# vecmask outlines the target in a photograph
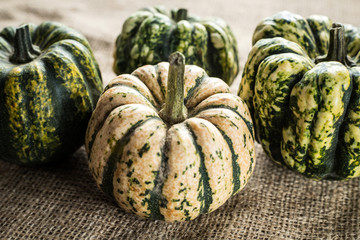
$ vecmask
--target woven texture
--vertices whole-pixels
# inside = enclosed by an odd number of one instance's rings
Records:
[[[98,190],[87,166],[87,157],[83,147],[70,157],[61,161],[37,168],[21,167],[0,160],[0,239],[360,239],[360,179],[354,179],[346,182],[314,181],[305,178],[271,162],[260,146],[256,145],[257,161],[256,169],[250,181],[243,191],[233,197],[213,213],[203,215],[191,222],[169,224],[159,221],[144,220],[123,211],[117,205]],[[55,3],[43,0],[35,1],[1,1],[0,28],[10,25],[18,25],[25,22],[39,23],[45,20],[53,20],[62,22],[83,32],[89,40],[101,68],[105,84],[115,76],[111,71],[113,45],[116,37],[120,32],[123,21],[133,12],[142,7],[167,3],[163,1],[97,1],[93,0],[74,1],[66,0]],[[233,0],[215,1],[198,1],[185,0],[172,2],[168,7],[186,7],[193,13],[203,16],[219,15],[229,23],[238,41],[242,69],[251,46],[251,37],[256,24],[263,18],[285,9],[307,16],[316,13],[327,15],[339,22],[350,23],[360,27],[358,13],[360,6],[359,0],[327,1],[242,1]],[[240,80],[239,76],[231,89],[236,93]]]

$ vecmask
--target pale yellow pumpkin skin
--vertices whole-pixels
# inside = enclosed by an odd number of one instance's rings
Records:
[[[172,125],[168,124],[161,118],[159,113],[165,102],[169,63],[163,62],[156,65],[147,65],[139,68],[131,74],[120,75],[110,82],[101,96],[89,123],[86,138],[86,147],[89,157],[89,166],[98,186],[106,193],[114,198],[120,207],[141,217],[164,220],[169,222],[191,220],[203,213],[211,212],[221,206],[230,197],[243,189],[252,173],[255,165],[254,136],[251,118],[247,107],[240,97],[230,94],[228,85],[220,79],[208,77],[204,70],[194,65],[185,65],[184,103],[188,112],[187,118],[182,122]]]

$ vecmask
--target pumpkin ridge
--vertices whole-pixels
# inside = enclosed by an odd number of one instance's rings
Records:
[[[193,116],[197,115],[201,112],[206,110],[211,109],[221,108],[230,110],[237,114],[245,123],[247,125],[248,129],[251,134],[251,135],[254,140],[253,127],[254,129],[253,124],[243,117],[237,110],[237,109],[231,107],[226,105],[227,104],[220,104],[216,105],[212,105],[204,107],[193,113],[191,113],[191,116]]]
[[[232,163],[233,181],[233,191],[232,195],[235,195],[241,188],[241,183],[240,179],[241,171],[239,164],[238,165],[237,160],[239,156],[235,153],[233,144],[231,138],[216,124],[209,122],[214,125],[219,132],[220,132],[228,146],[231,152],[232,159]]]
[[[296,83],[300,81],[305,73],[313,67],[312,62],[300,55],[289,53],[279,53],[281,54],[271,55],[264,59],[259,66],[257,76],[254,87],[253,107],[254,109],[253,117],[255,124],[255,129],[257,141],[261,143],[266,153],[276,162],[281,158],[280,147],[282,135],[282,126],[285,118],[286,119],[291,90]],[[280,89],[280,91],[275,91],[276,89]]]
[[[307,22],[310,28],[312,34],[315,40],[315,44],[317,48],[318,52],[320,56],[326,54],[326,53],[328,49],[328,42],[322,40],[322,34],[326,34],[327,35],[329,34],[329,30],[331,27],[331,20],[324,16],[320,16],[314,15],[305,19]]]
[[[214,25],[216,24],[211,24],[211,22],[202,23],[205,27],[208,35],[207,48],[208,49],[207,54],[208,52],[207,57],[209,64],[207,64],[211,67],[208,73],[212,76],[221,76],[223,73],[224,75],[222,79],[230,85],[229,78],[228,74],[225,75],[225,74],[221,68],[222,64],[221,60],[219,55],[221,54],[214,50],[216,49],[216,48],[211,40],[211,34],[213,30],[211,30],[212,28],[216,30],[217,26]],[[225,42],[224,37],[220,35],[223,41],[223,45]],[[225,54],[227,58],[227,51],[225,51]]]
[[[359,142],[358,135],[354,134],[358,131],[359,119],[358,114],[359,110],[360,92],[360,68],[351,68],[351,72],[353,87],[352,93],[350,98],[350,102],[347,108],[343,123],[339,132],[339,142],[338,146],[336,150],[336,159],[343,159],[343,161],[337,161],[334,168],[337,169],[336,173],[337,177],[341,179],[346,178],[350,178],[354,176],[359,176],[358,172],[360,168],[360,163],[357,159]]]
[[[42,51],[47,49],[54,45],[63,40],[72,40],[82,45],[88,49],[93,56],[93,53],[89,43],[81,33],[77,32],[73,29],[67,27],[61,23],[55,22],[46,21],[36,26],[35,26],[33,30],[33,34],[34,44],[38,45]],[[40,36],[46,36],[44,38]],[[40,40],[39,42],[38,37]]]
[[[194,55],[195,56],[191,56],[191,52],[188,54],[190,58],[194,57],[195,58],[193,62],[193,65],[204,66],[204,68],[208,69],[208,65],[205,59],[208,52],[206,41],[207,41],[207,35],[208,35],[205,27],[200,24],[196,22],[192,24],[193,28],[191,34],[192,44],[198,43],[196,47],[190,48],[191,50],[196,49],[197,52],[193,53]],[[201,38],[201,36],[206,34],[206,40],[205,38]]]
[[[161,76],[161,71],[159,69],[158,63],[157,65],[154,65],[155,72],[157,73],[157,82],[160,88],[162,95],[162,96],[164,100],[163,99],[164,103],[166,98],[166,93],[167,91],[165,87],[164,85],[163,87]],[[161,101],[162,103],[161,99],[157,99],[157,101],[160,107],[161,107]]]
[[[339,149],[339,143],[338,145],[340,134],[340,130],[344,120],[344,117],[347,111],[347,108],[350,102],[350,97],[351,99],[353,84],[350,76],[350,84],[347,90],[343,89],[341,90],[345,92],[341,100],[344,104],[343,109],[344,107],[343,113],[340,117],[334,124],[333,128],[335,128],[334,133],[335,137],[333,139],[331,143],[332,146],[335,146],[335,148],[331,150],[328,154],[324,156],[324,158],[328,158],[331,160],[328,165],[329,167],[327,172],[325,175],[319,176],[322,178],[326,177],[328,179],[336,179],[337,175],[334,169],[336,169],[335,165],[340,164],[340,161],[336,161],[336,154],[338,147]],[[318,110],[316,115],[316,117],[319,112]],[[322,101],[319,105],[323,104]]]
[[[301,80],[295,86],[291,94],[291,99],[289,104],[292,109],[291,120],[288,124],[294,133],[299,124],[296,120],[296,116],[300,114],[307,114],[305,118],[308,126],[301,127],[307,129],[302,140],[298,133],[295,133],[296,143],[298,144],[291,147],[286,143],[282,143],[282,155],[286,164],[291,168],[293,168],[309,177],[321,179],[334,177],[333,171],[335,162],[336,152],[336,148],[330,147],[338,144],[339,132],[344,118],[344,114],[349,103],[352,85],[351,80],[347,89],[341,89],[344,93],[341,99],[344,111],[338,117],[333,114],[337,113],[331,110],[333,117],[327,120],[332,121],[330,126],[333,131],[326,130],[326,137],[323,129],[329,125],[327,122],[323,123],[318,122],[323,119],[329,107],[333,107],[329,103],[328,96],[323,91],[328,87],[326,83],[329,77],[327,73],[330,66],[342,66],[340,63],[331,62],[327,63],[321,63],[311,70],[306,73]],[[309,108],[304,105],[301,99],[301,92],[308,84],[312,84],[312,86],[316,88],[314,94],[314,100],[317,104],[311,108],[314,113],[312,117]],[[317,145],[320,141],[325,145],[317,151]],[[294,134],[286,130],[285,134]],[[335,79],[336,75],[332,74],[331,78]],[[330,139],[326,139],[330,136],[335,136]],[[288,127],[284,125],[284,130]],[[291,156],[291,161],[287,156]],[[342,70],[346,69],[344,66]],[[311,104],[306,105],[311,106]]]
[[[117,161],[121,161],[122,156],[124,147],[131,137],[134,132],[136,128],[140,127],[147,122],[154,119],[160,119],[159,117],[155,116],[151,116],[146,119],[142,120],[140,120],[131,126],[127,131],[122,138],[117,141],[115,146],[113,147],[112,152],[108,159],[103,171],[102,180],[100,187],[104,193],[111,197],[115,196],[114,195],[114,188],[113,183],[114,179],[114,175]],[[90,154],[91,152],[91,147],[90,149]]]
[[[18,76],[24,75],[28,77],[19,78],[19,82],[23,83],[18,85],[21,87],[19,93],[23,98],[20,103],[23,107],[22,111],[19,104],[19,116],[23,117],[21,122],[11,124],[13,132],[18,138],[22,139],[23,143],[16,147],[13,148],[20,149],[17,153],[19,159],[27,159],[30,163],[35,160],[41,155],[40,152],[45,153],[40,160],[42,162],[46,161],[48,156],[51,156],[61,145],[57,129],[51,124],[55,122],[53,107],[51,104],[51,92],[47,91],[47,80],[45,75],[43,75],[41,70],[42,65],[38,60],[22,68],[22,72]],[[26,136],[17,135],[23,131],[16,131],[15,126],[19,129],[28,129],[23,133],[27,132]],[[37,95],[35,91],[41,91],[42,95]],[[38,108],[38,100],[42,103],[40,108]],[[46,119],[50,119],[54,121],[46,121]],[[22,94],[25,93],[29,92],[31,94]],[[36,66],[36,70],[32,69]],[[47,147],[45,149],[44,143]],[[47,97],[44,96],[46,93]]]
[[[88,81],[80,81],[84,79],[88,79],[86,71],[79,63],[80,55],[75,58],[69,53],[75,49],[64,47],[63,43],[67,44],[67,41],[60,41],[59,44],[54,45],[55,47],[48,48],[50,51],[46,53],[52,57],[49,58],[57,58],[57,61],[53,62],[52,67],[55,74],[55,79],[62,79],[66,77],[67,81],[62,80],[61,86],[70,92],[69,97],[73,101],[76,106],[76,112],[81,115],[86,114],[88,105],[86,102],[89,101],[92,110],[94,109],[95,105],[93,93],[90,89]],[[74,72],[78,72],[77,78],[74,76],[64,76],[64,74],[73,74]],[[97,78],[95,76],[91,76],[91,79],[95,80]],[[79,88],[77,92],[73,92],[76,88]],[[78,95],[81,93],[85,94],[87,95]],[[80,98],[81,102],[76,101]],[[74,42],[70,44],[76,44]],[[59,72],[62,68],[63,70]],[[99,90],[101,88],[96,88]]]
[[[203,151],[202,153],[202,148],[196,141],[197,137],[189,124],[185,122],[185,125],[189,132],[196,150],[199,155],[200,159],[200,164],[199,171],[201,175],[200,183],[201,181],[203,185],[203,193],[202,197],[200,191],[199,194],[198,198],[201,202],[200,211],[200,213],[205,213],[209,212],[209,208],[212,202],[213,202],[212,195],[212,191],[210,187],[209,181],[209,177],[206,169],[205,162],[205,157]]]
[[[163,186],[168,174],[167,173],[166,169],[167,169],[168,158],[167,154],[169,150],[169,143],[166,138],[167,138],[168,134],[166,134],[165,141],[165,143],[163,147],[160,152],[161,156],[161,160],[160,167],[157,173],[156,177],[154,181],[154,185],[153,189],[150,193],[150,199],[148,203],[148,208],[150,211],[150,218],[152,219],[161,220],[165,220],[165,216],[161,214],[160,208],[166,208],[167,204],[167,200],[165,198],[162,193]],[[167,131],[168,133],[168,128]]]
[[[204,79],[209,77],[205,72],[203,75],[196,78],[195,83],[195,84],[191,89],[187,90],[187,95],[184,99],[184,105],[186,106],[187,103],[189,99],[191,99],[196,92],[204,81],[204,80],[206,80]]]
[[[106,121],[106,120],[111,113],[114,109],[121,106],[125,105],[127,104],[117,104],[117,105],[111,108],[105,113],[104,112],[104,116],[101,121],[98,121],[94,120],[94,115],[96,112],[96,111],[98,108],[95,109],[91,118],[90,119],[89,123],[95,121],[96,121],[96,123],[92,132],[93,133],[89,132],[90,129],[88,128],[86,135],[90,140],[88,140],[88,148],[91,149],[91,147],[93,144],[98,133],[102,128]],[[123,86],[127,88],[132,91],[133,91],[141,96],[154,108],[151,109],[155,110],[156,109],[147,98],[142,95],[139,91],[126,85]],[[102,104],[102,100],[101,102],[99,98],[99,103],[96,105],[98,105]],[[104,95],[106,91],[102,93],[101,97],[104,96]],[[147,107],[151,108],[148,106],[147,106]],[[90,135],[91,133],[91,137]]]
[[[75,41],[76,40],[67,39],[57,42],[56,46],[67,51],[61,51],[59,52],[67,56],[76,67],[79,71],[82,76],[82,79],[89,79],[89,81],[83,81],[85,87],[90,96],[90,101],[93,110],[95,107],[100,94],[98,93],[102,91],[102,82],[96,81],[97,77],[95,74],[102,80],[101,74],[95,60],[92,56],[91,51],[85,46]],[[74,51],[78,51],[80,53],[76,57],[72,54]],[[81,62],[86,61],[86,68],[82,67],[85,65]],[[97,69],[96,73],[90,70],[92,69]],[[91,63],[91,69],[87,66]],[[81,51],[78,50],[81,49]]]
[[[160,105],[159,104],[153,95],[149,89],[149,91],[151,95],[155,101],[154,103],[151,99],[149,99],[140,91],[139,90],[136,86],[130,86],[126,84],[122,83],[114,83],[116,84],[112,84],[111,87],[107,88],[104,89],[104,92],[112,88],[117,87],[123,87],[128,88],[134,90],[135,90],[142,96],[152,104],[150,105],[153,105],[155,109],[159,110],[160,109]]]

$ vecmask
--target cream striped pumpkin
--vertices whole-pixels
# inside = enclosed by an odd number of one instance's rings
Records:
[[[202,68],[192,65],[185,65],[183,54],[175,53],[169,57],[169,63],[163,62],[153,66],[149,65],[138,68],[131,74],[124,74],[117,77],[108,84],[98,102],[89,123],[86,136],[86,148],[89,158],[89,166],[99,188],[104,192],[115,199],[119,206],[144,218],[158,219],[172,222],[195,219],[199,214],[211,212],[221,206],[227,199],[241,190],[247,182],[254,168],[255,158],[253,125],[247,106],[239,97],[229,93],[229,86],[218,78],[209,77]]]

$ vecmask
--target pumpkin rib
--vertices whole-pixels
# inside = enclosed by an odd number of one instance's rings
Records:
[[[4,39],[6,38],[3,38],[0,34],[0,50],[1,48],[0,55],[0,60],[4,61],[5,64],[5,61],[3,60],[7,60],[10,56],[12,52],[11,46],[9,42]]]
[[[186,103],[186,107],[189,109],[193,109],[197,107],[197,105],[212,95],[219,93],[230,93],[230,89],[226,83],[220,79],[211,77],[206,77],[197,88],[192,95],[192,97],[188,99]]]
[[[169,64],[167,63],[160,63],[154,66],[154,67],[157,74],[157,81],[158,83],[162,94],[161,103],[164,104],[166,98],[167,88],[167,81],[168,77],[167,77],[169,66]],[[166,74],[166,77],[162,75]]]
[[[113,88],[119,86],[127,86],[133,88],[138,91],[146,98],[147,98],[156,109],[159,109],[160,107],[159,103],[157,101],[154,97],[150,90],[147,87],[141,80],[134,76],[129,74],[124,74],[115,78],[108,83],[104,90],[104,92],[111,88]]]
[[[207,77],[208,79],[208,75],[204,72],[204,74],[200,76],[195,77],[194,81],[194,85],[187,88],[186,89],[186,96],[184,98],[184,105],[187,106],[187,103],[189,99],[191,99],[197,90],[202,84]],[[188,69],[185,70],[185,75],[190,73],[192,71]],[[189,82],[188,78],[187,77],[186,81]]]
[[[233,190],[233,181],[234,177],[233,175],[231,150],[219,131],[211,122],[206,119],[194,117],[186,120],[186,126],[187,124],[196,137],[196,143],[199,147],[204,157],[204,171],[206,172],[208,179],[208,185],[211,192],[211,197],[212,199],[209,205],[207,212],[212,212],[224,203],[228,198],[232,196]],[[210,143],[216,144],[212,146]]]
[[[171,25],[171,20],[163,15],[159,14],[155,14],[152,18],[148,18],[143,21],[140,26],[138,31],[135,36],[134,42],[135,44],[132,48],[130,52],[131,57],[139,57],[138,59],[137,66],[141,66],[147,64],[151,64],[155,63],[160,62],[167,53],[165,49],[169,46],[169,35],[168,31],[172,28]],[[158,52],[154,50],[158,50]]]
[[[88,91],[89,86],[84,85],[86,90],[82,89],[82,79],[87,79],[87,77],[76,63],[70,56],[72,55],[65,49],[58,48],[54,45],[45,51],[38,61],[42,63],[47,72],[51,73],[54,77],[52,81],[47,80],[47,84],[50,89],[57,89],[57,91],[53,91],[52,94],[54,99],[58,99],[65,96],[64,90],[65,91],[68,99],[66,103],[54,101],[53,105],[59,115],[56,120],[62,122],[62,125],[66,125],[70,124],[71,120],[69,120],[86,113],[80,111],[83,109],[84,104],[91,105],[93,110],[95,108],[94,103],[91,99],[96,97],[90,94],[91,91]],[[75,150],[78,145],[81,144],[82,140],[76,141],[62,141],[63,145],[70,149],[71,148]],[[63,105],[64,104],[73,109],[74,114],[65,119],[61,119],[60,116],[67,113],[64,110],[62,113]],[[86,131],[86,126],[88,121],[77,124],[77,130],[70,132],[75,135],[75,131],[79,131],[79,129],[83,129],[84,134]],[[88,94],[81,96],[82,101],[78,102],[76,98],[70,96],[77,94],[79,97],[79,92]],[[63,71],[67,71],[67,68],[72,69],[77,69],[77,71],[63,73],[59,70],[62,66]],[[70,85],[65,85],[66,82],[71,80],[74,84]],[[87,113],[88,117],[85,118],[89,119],[92,114]],[[80,82],[74,83],[75,79],[81,80]],[[60,86],[63,89],[62,93],[59,92]],[[57,59],[57,63],[54,65],[54,59]],[[66,135],[65,133],[60,137],[62,138]],[[79,74],[75,77],[74,73]],[[64,82],[59,86],[56,85]]]
[[[90,46],[88,42],[83,35],[71,29],[60,23],[47,21],[38,25],[33,33],[33,37],[35,40],[40,39],[40,41],[34,41],[34,44],[38,45],[41,50],[45,50],[52,46],[52,45],[57,43],[63,40],[72,40],[82,45],[88,49],[92,53]],[[44,37],[40,37],[38,36],[46,36]]]
[[[111,154],[112,149],[115,145],[116,141],[124,136],[127,131],[127,129],[134,125],[140,121],[141,122],[149,118],[159,117],[156,112],[152,109],[146,106],[139,104],[126,104],[128,105],[123,105],[116,108],[108,115],[105,122],[107,122],[102,127],[96,134],[91,149],[89,146],[89,166],[99,186],[100,186],[103,173],[103,167],[106,163],[107,159]],[[103,152],[101,155],[98,151],[100,148]],[[126,132],[122,131],[122,129],[126,129]],[[107,139],[105,142],[101,139]]]
[[[215,109],[210,109],[200,112],[196,117],[207,120],[217,128],[228,145],[231,152],[232,158],[233,180],[233,191],[232,196],[238,192],[243,188],[252,172],[255,156],[251,156],[256,152],[251,153],[251,148],[254,147],[254,141],[245,122],[236,114],[232,111],[228,109],[214,108]],[[246,159],[240,158],[240,156],[244,157],[245,153],[250,149],[250,159]],[[240,148],[234,149],[234,146],[244,146],[244,149]],[[244,166],[247,160],[249,160],[249,166]],[[248,134],[248,138],[246,137]]]
[[[359,131],[360,119],[359,115],[360,109],[360,67],[355,67],[351,69],[351,73],[353,85],[353,90],[343,123],[339,132],[339,138],[340,140],[336,150],[336,159],[342,159],[342,161],[336,161],[334,168],[337,169],[336,174],[337,175],[343,178],[350,178],[360,175],[360,161],[358,155],[358,148],[360,145],[360,141],[358,131]]]
[[[164,101],[166,94],[164,94],[163,89],[163,84],[160,77],[161,73],[159,73],[157,69],[161,67],[157,65],[153,66],[149,65],[145,65],[133,71],[131,74],[132,75],[142,81],[152,94],[154,98],[159,105],[160,107],[164,102]]]
[[[210,71],[210,75],[214,76],[218,76],[223,75],[224,82],[229,82],[231,85],[231,72],[224,72],[225,69],[229,69],[232,70],[228,65],[229,54],[232,52],[227,49],[229,44],[227,40],[227,36],[218,24],[208,21],[203,22],[208,34],[210,41],[208,41],[208,50],[213,54],[208,54],[208,59],[211,67]],[[216,49],[224,49],[220,52],[214,51]],[[219,66],[218,68],[219,64],[223,70]]]
[[[166,137],[165,137],[164,142],[164,144],[160,152],[161,158],[160,167],[154,181],[154,185],[153,189],[150,194],[150,198],[148,204],[148,209],[150,209],[150,218],[152,219],[161,220],[165,220],[165,216],[161,213],[160,209],[161,207],[165,207],[167,203],[162,193],[162,189],[164,185],[165,178],[167,177],[167,172],[164,170],[167,169],[167,163],[168,159],[167,154],[169,150],[168,146],[167,145]],[[166,132],[166,136],[167,136],[168,129]]]
[[[131,132],[127,139],[122,138],[121,141],[125,140],[121,146],[122,153],[116,164],[116,169],[114,169],[113,186],[113,193],[116,200],[126,210],[137,214],[142,217],[157,217],[161,219],[161,215],[158,215],[159,211],[157,202],[162,200],[161,193],[159,186],[161,172],[164,159],[161,155],[164,148],[167,127],[162,120],[157,117],[151,119],[147,119],[143,122]]]
[[[61,145],[57,130],[54,126],[54,122],[46,119],[56,120],[52,110],[50,93],[47,89],[47,85],[45,77],[42,73],[42,64],[39,62],[34,62],[19,69],[19,73],[15,68],[9,72],[9,79],[4,91],[7,96],[6,101],[8,107],[9,121],[9,126],[15,139],[21,139],[21,142],[12,142],[13,148],[18,150],[16,154],[18,159],[25,159],[30,162],[37,161],[43,162],[48,160],[48,157],[52,155]],[[21,94],[21,92],[28,92],[31,94]],[[15,75],[11,76],[12,71]],[[27,76],[22,78],[18,76]],[[15,82],[18,78],[18,84]],[[28,84],[19,84],[24,82]],[[23,99],[20,95],[24,96]]]
[[[288,114],[286,110],[288,106],[290,98],[290,92],[294,85],[302,79],[303,75],[313,67],[313,63],[303,56],[292,53],[279,53],[281,54],[271,55],[264,59],[258,67],[257,78],[254,87],[253,105],[254,111],[253,117],[257,134],[256,138],[261,143],[268,154],[274,161],[279,162],[275,159],[281,159],[280,146],[280,142],[282,134],[282,125],[285,118]]]
[[[95,95],[102,91],[102,85],[97,84],[95,74],[99,76],[101,80],[101,75],[95,60],[92,56],[91,52],[88,48],[81,44],[80,44],[74,40],[62,40],[56,44],[56,46],[67,51],[61,52],[66,54],[68,58],[72,60],[72,63],[74,63],[81,74],[83,79],[88,79],[91,81],[85,81],[84,84],[86,88],[86,92],[90,93],[90,99],[92,108],[95,108],[97,101],[93,101]],[[75,49],[77,53],[76,57],[69,53],[74,53]],[[96,69],[96,73],[93,72],[93,69]],[[85,63],[86,68],[84,68],[84,61]]]
[[[261,39],[255,43],[249,54],[247,62],[245,64],[244,70],[242,75],[241,84],[239,89],[238,94],[247,104],[248,108],[249,108],[253,118],[254,118],[253,113],[254,113],[253,106],[254,88],[255,82],[255,78],[257,74],[259,66],[263,60],[269,56],[277,54],[288,53],[293,53],[302,56],[306,57],[305,51],[297,44],[288,40],[278,37],[273,38],[269,38]]]
[[[199,154],[200,158],[200,166],[199,171],[201,175],[201,180],[203,187],[203,196],[198,198],[200,198],[202,202],[200,210],[200,213],[207,213],[209,210],[209,208],[213,201],[212,195],[212,191],[209,184],[209,176],[206,169],[205,164],[205,157],[201,147],[197,142],[197,137],[194,132],[191,126],[187,123],[185,123],[185,125],[189,131],[191,137],[197,153]]]
[[[195,116],[199,114],[201,112],[210,109],[221,109],[221,108],[230,110],[237,114],[246,124],[250,133],[254,139],[254,135],[253,133],[254,129],[253,128],[253,124],[246,119],[238,112],[236,108],[231,107],[225,104],[219,104],[217,105],[211,105],[204,107],[203,107],[192,113],[191,112],[191,116]]]
[[[287,11],[283,11],[276,14],[269,18],[264,19],[256,28],[254,32],[253,37],[252,43],[255,44],[259,40],[264,38],[281,37],[285,38],[300,45],[308,54],[311,58],[315,58],[318,54],[316,43],[309,26],[306,20],[299,15],[293,14]]]
[[[61,41],[57,44],[53,46],[55,47],[50,47],[48,51],[46,51],[44,55],[39,58],[40,60],[44,57],[50,59],[56,59],[56,61],[51,61],[53,62],[52,67],[55,74],[56,79],[60,79],[63,81],[62,86],[67,90],[69,94],[69,98],[74,101],[74,105],[76,106],[76,113],[86,114],[87,110],[87,106],[90,105],[92,109],[94,108],[96,103],[93,100],[95,92],[89,89],[95,88],[96,83],[94,82],[90,87],[90,82],[94,80],[95,82],[96,78],[92,73],[92,76],[88,76],[87,71],[82,68],[80,63],[78,62],[80,57],[74,58],[71,53],[75,48],[74,42]],[[85,57],[88,53],[85,48],[81,49],[82,45],[78,44],[77,48],[79,48],[85,52]],[[91,81],[87,82],[83,81],[83,79],[88,79],[91,78]],[[98,86],[96,86],[99,93],[101,91]],[[87,64],[91,64],[89,61]]]
[[[328,41],[326,41],[326,38],[329,38],[329,30],[332,26],[332,22],[328,17],[324,16],[317,15],[313,15],[307,18],[306,19],[306,20],[311,30],[312,34],[314,37],[315,41],[319,54],[320,55],[324,55],[327,53],[328,49]]]
[[[111,197],[114,197],[114,191],[115,189],[113,183],[115,179],[114,178],[116,166],[118,161],[121,161],[122,158],[124,153],[123,150],[126,144],[130,139],[134,133],[137,128],[139,128],[148,122],[156,119],[160,120],[160,118],[153,116],[154,117],[149,117],[143,120],[140,120],[127,129],[126,133],[120,138],[112,148],[111,154],[107,160],[106,159],[106,164],[103,171],[101,185],[100,183],[100,187],[104,193]]]
[[[116,87],[107,90],[101,95],[96,107],[89,122],[89,126],[86,134],[86,138],[90,139],[87,147],[90,149],[95,138],[97,134],[103,126],[106,121],[107,117],[111,114],[112,111],[118,107],[128,104],[143,104],[154,110],[155,110],[153,106],[149,100],[144,96],[140,92],[133,88],[125,85]],[[120,90],[125,88],[129,91],[122,91]],[[135,98],[139,97],[139,99]],[[132,98],[129,97],[132,96]],[[97,116],[97,118],[94,117]]]
[[[199,173],[200,161],[200,157],[197,153],[190,133],[184,122],[176,124],[169,128],[166,134],[166,139],[164,157],[166,161],[164,165],[164,173],[163,182],[161,186],[161,191],[165,205],[160,206],[160,211],[166,221],[180,221],[189,220],[195,218],[200,214],[200,210],[202,203],[203,186],[200,180],[201,175]],[[179,156],[181,156],[181,161],[179,161]]]
[[[193,65],[202,66],[207,66],[206,57],[209,53],[208,52],[208,48],[207,43],[208,39],[208,35],[207,31],[205,27],[199,23],[195,22],[191,22],[192,26],[192,29],[190,37],[192,46],[189,47],[187,53],[183,53],[188,56],[191,60]]]
[[[290,118],[288,131],[284,126],[283,136],[282,153],[285,163],[289,166],[310,177],[317,178],[324,178],[332,175],[335,153],[335,148],[330,148],[337,144],[339,129],[343,120],[343,115],[346,111],[347,104],[349,103],[351,90],[350,77],[341,79],[342,71],[348,71],[341,64],[334,62],[319,63],[311,70],[307,72],[301,80],[292,88],[290,99],[290,108],[292,112]],[[313,98],[304,98],[302,94],[306,94],[313,89],[315,90],[309,93]],[[336,97],[338,101],[329,98],[329,96]],[[299,140],[294,142],[292,136]],[[305,123],[301,123],[301,119],[305,119]],[[328,71],[332,67],[333,71]],[[323,146],[320,150],[319,145]],[[302,118],[298,118],[301,114]]]
[[[111,89],[116,88],[127,88],[132,89],[138,91],[138,92],[144,99],[148,100],[148,101],[155,109],[159,109],[159,107],[156,102],[153,101],[151,101],[155,99],[149,99],[150,96],[146,96],[138,87],[134,85],[129,85],[132,83],[130,82],[126,83],[117,83],[112,85]],[[108,90],[107,88],[106,92]]]
[[[351,57],[355,57],[360,51],[360,35],[359,28],[357,28],[349,24],[344,24],[345,31],[345,35],[347,46],[347,54]]]

